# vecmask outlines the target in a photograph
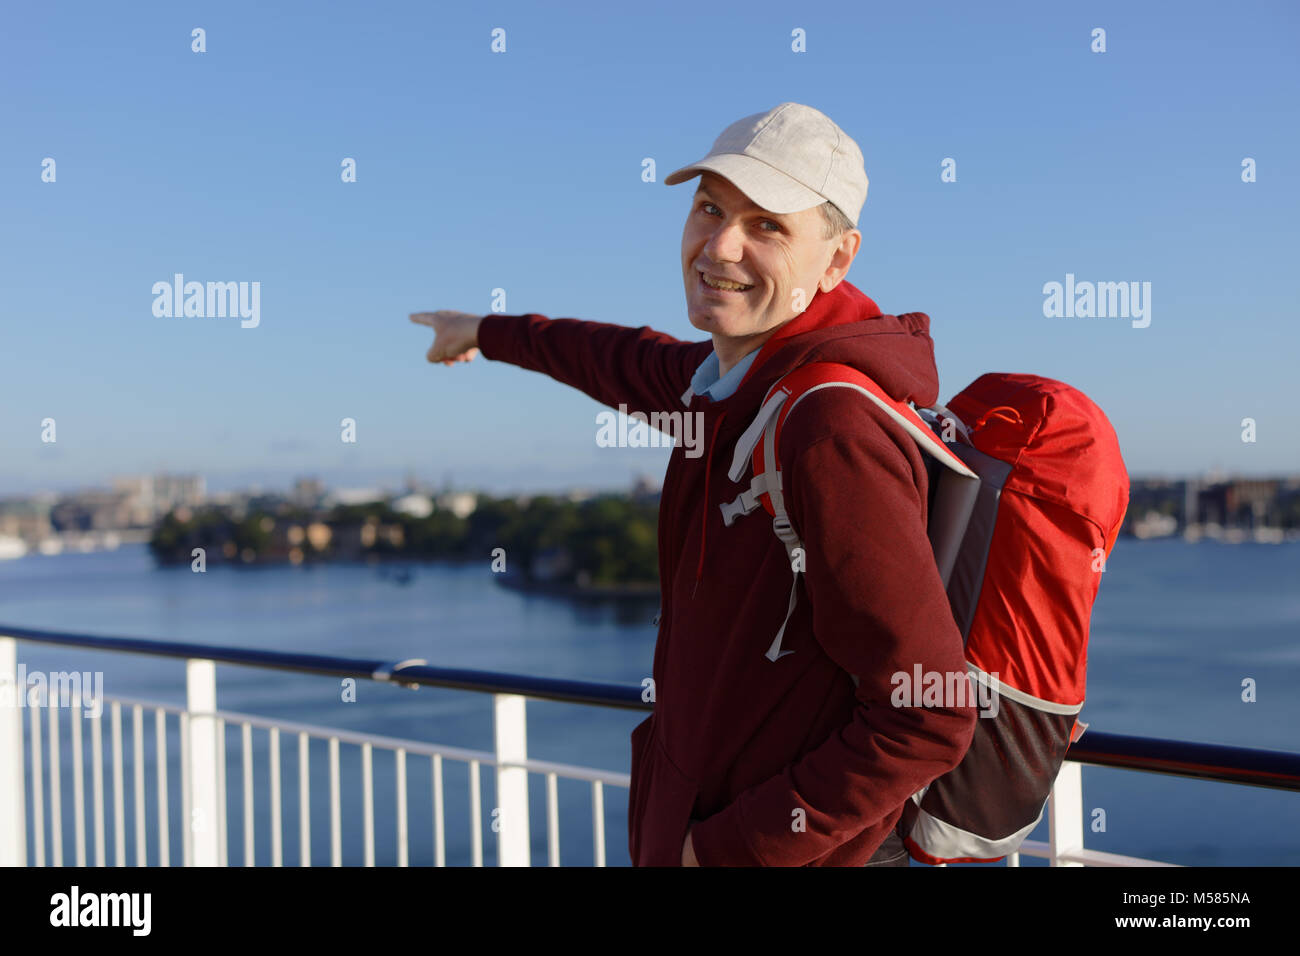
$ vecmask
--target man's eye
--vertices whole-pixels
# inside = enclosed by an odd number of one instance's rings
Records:
[[[721,210],[716,205],[709,201],[705,200],[700,203],[698,208],[707,215],[721,214]],[[783,227],[778,223],[771,220],[762,220],[759,226],[770,226],[772,232],[783,232]]]

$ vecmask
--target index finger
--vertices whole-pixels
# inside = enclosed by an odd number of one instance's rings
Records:
[[[412,322],[430,327],[435,327],[434,313],[412,313],[409,317]]]

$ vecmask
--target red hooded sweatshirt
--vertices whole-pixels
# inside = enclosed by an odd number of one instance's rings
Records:
[[[768,339],[735,393],[719,402],[688,393],[692,374],[712,350],[711,342],[685,343],[653,330],[529,314],[485,316],[477,336],[483,355],[547,374],[610,406],[651,414],[688,411],[703,416],[703,454],[676,443],[665,477],[659,510],[658,553],[662,606],[653,666],[656,710],[632,732],[629,848],[635,865],[679,865],[688,826],[700,865],[862,865],[896,825],[906,799],[960,762],[973,737],[974,707],[893,707],[894,674],[966,672],[963,648],[926,535],[927,475],[921,453],[907,433],[858,392],[826,388],[805,397],[782,431],[780,455],[788,513],[806,554],[795,606],[776,662],[764,656],[786,616],[792,580],[791,562],[763,508],[724,526],[720,507],[748,488],[749,474],[736,484],[727,477],[737,439],[755,416],[770,385],[794,368],[816,360],[848,364],[867,374],[893,397],[929,407],[937,398],[938,384],[927,315],[883,316],[874,301],[844,280]]]

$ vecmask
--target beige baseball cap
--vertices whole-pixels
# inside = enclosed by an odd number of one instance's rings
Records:
[[[770,110],[745,117],[728,126],[716,140],[707,156],[670,174],[664,180],[665,185],[676,185],[709,170],[727,179],[760,207],[779,214],[799,212],[831,200],[856,227],[869,188],[862,154],[855,141],[822,112],[802,104],[785,102]]]

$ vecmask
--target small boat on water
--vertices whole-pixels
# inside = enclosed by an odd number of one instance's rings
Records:
[[[18,558],[26,554],[28,549],[26,544],[21,538],[5,535],[0,535],[0,560]]]

